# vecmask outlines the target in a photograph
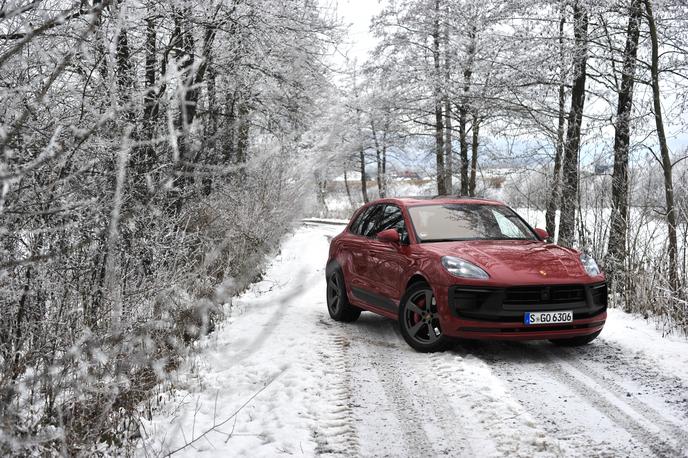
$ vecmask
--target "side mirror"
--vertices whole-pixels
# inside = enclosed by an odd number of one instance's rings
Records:
[[[377,234],[377,239],[384,242],[395,243],[400,243],[400,235],[396,229],[388,229],[383,231],[382,231]]]
[[[548,232],[546,230],[539,228],[535,228],[534,230],[538,237],[545,241],[549,240],[550,236]]]

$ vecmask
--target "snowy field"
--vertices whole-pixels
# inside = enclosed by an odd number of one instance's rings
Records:
[[[391,456],[638,456],[688,456],[688,341],[664,338],[646,321],[611,309],[607,326],[598,340],[583,349],[564,349],[545,343],[461,342],[448,351],[430,355],[416,353],[405,344],[393,321],[365,312],[356,323],[342,324],[330,320],[325,303],[324,267],[330,238],[343,227],[311,221],[287,237],[263,279],[233,303],[230,320],[203,342],[196,357],[179,369],[180,376],[175,397],[144,427],[149,435],[138,454],[146,456],[176,451],[181,456]]]

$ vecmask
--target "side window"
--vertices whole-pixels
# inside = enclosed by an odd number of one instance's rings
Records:
[[[384,230],[391,229],[395,229],[399,232],[401,240],[405,244],[408,240],[408,234],[400,208],[395,205],[386,205],[381,218],[374,231],[374,235]]]
[[[376,233],[385,230],[394,228],[398,230],[400,223],[403,227],[403,218],[402,214],[400,210],[397,206],[393,205],[387,205],[384,210],[383,215],[376,229]]]
[[[361,235],[361,230],[362,224],[367,214],[369,214],[373,207],[369,207],[364,210],[360,212],[356,220],[351,226],[350,230],[353,234],[360,235]]]
[[[368,237],[372,237],[376,234],[375,230],[378,225],[379,220],[383,211],[383,205],[375,205],[365,216],[361,227],[360,234]]]

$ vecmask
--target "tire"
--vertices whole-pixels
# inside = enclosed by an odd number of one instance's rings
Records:
[[[598,337],[601,332],[601,330],[589,335],[573,337],[574,338],[554,339],[550,339],[550,342],[558,346],[573,347],[587,345]]]
[[[411,285],[406,292],[400,303],[399,312],[399,324],[401,333],[407,343],[418,352],[435,352],[445,350],[451,340],[442,333],[439,321],[439,315],[436,309],[435,298],[431,287],[427,283],[419,282]]]
[[[350,304],[347,295],[343,276],[340,269],[335,269],[327,279],[327,302],[328,312],[333,320],[343,322],[353,322],[357,320],[362,310]]]

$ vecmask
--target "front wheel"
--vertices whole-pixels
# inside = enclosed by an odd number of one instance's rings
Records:
[[[549,340],[554,344],[560,346],[565,346],[569,347],[582,346],[588,344],[597,338],[602,331],[598,331],[589,335],[573,337],[574,338],[554,339]]]
[[[444,350],[449,342],[449,338],[444,335],[441,328],[436,301],[431,287],[425,283],[416,283],[409,288],[400,303],[399,319],[401,334],[409,345],[416,350],[422,352],[434,352]]]
[[[352,322],[358,320],[362,310],[350,304],[347,295],[343,276],[340,270],[338,269],[333,271],[327,279],[327,303],[329,314],[334,320],[344,322]]]

